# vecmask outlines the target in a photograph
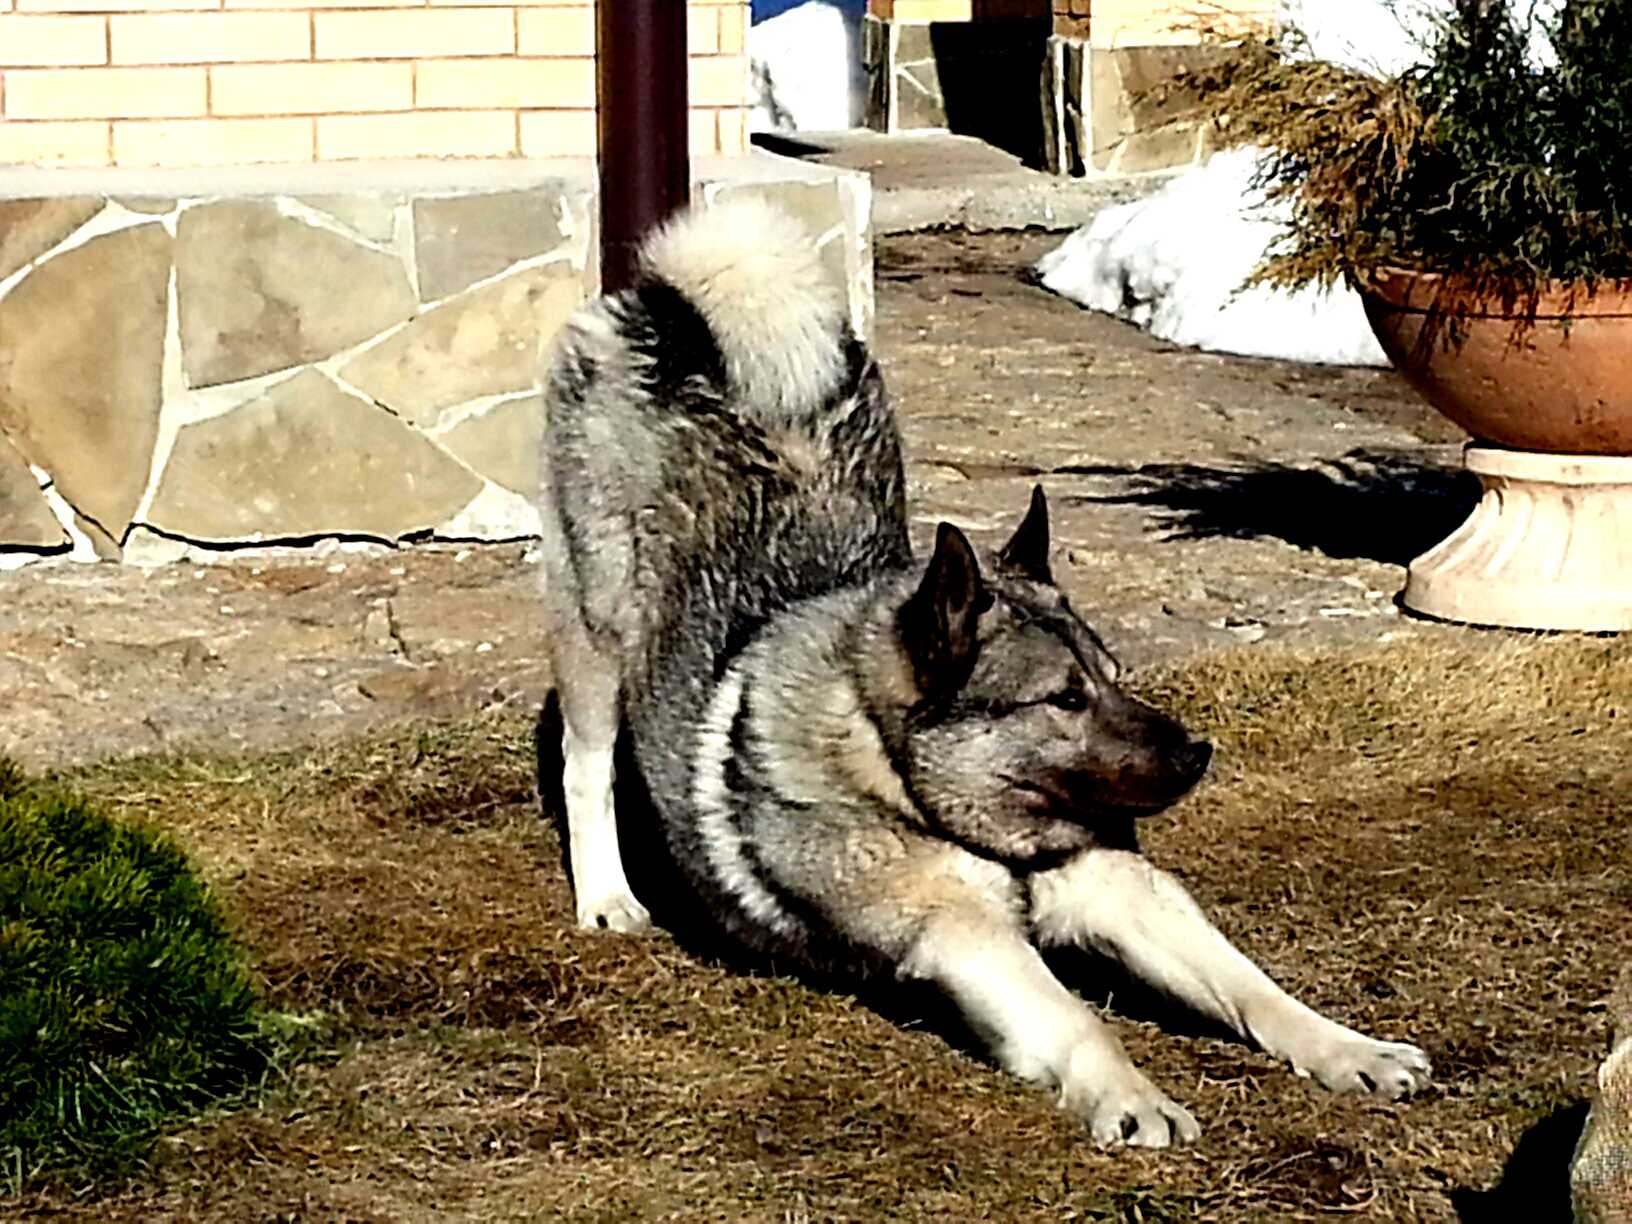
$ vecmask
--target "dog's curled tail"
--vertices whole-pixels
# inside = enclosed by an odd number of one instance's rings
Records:
[[[704,317],[719,345],[740,409],[771,417],[797,414],[818,408],[833,392],[846,371],[846,304],[840,289],[823,266],[815,236],[793,217],[758,197],[741,195],[681,214],[656,233],[643,248],[642,259],[647,273],[680,291]]]

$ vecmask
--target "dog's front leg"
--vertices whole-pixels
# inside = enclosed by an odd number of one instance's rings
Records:
[[[1059,1090],[1061,1105],[1084,1118],[1099,1145],[1161,1147],[1194,1140],[1201,1130],[1189,1112],[1169,1099],[1132,1064],[1116,1036],[1074,995],[1055,978],[1014,920],[980,911],[944,910],[926,919],[901,966],[902,975],[932,980],[950,996],[1006,1069],[1021,1077]]]
[[[1088,946],[1121,962],[1141,980],[1228,1026],[1331,1090],[1369,1092],[1395,1101],[1424,1088],[1430,1076],[1429,1058],[1416,1046],[1374,1040],[1332,1021],[1291,997],[1235,947],[1210,923],[1182,885],[1135,853],[1092,849],[1059,868],[1031,878],[1033,923],[1043,944]]]

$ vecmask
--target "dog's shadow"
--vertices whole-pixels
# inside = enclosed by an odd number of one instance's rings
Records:
[[[1115,479],[1126,492],[1073,497],[1077,503],[1147,506],[1166,530],[1165,539],[1179,541],[1215,538],[1275,539],[1338,559],[1366,559],[1402,566],[1446,537],[1467,518],[1480,498],[1480,482],[1468,472],[1427,462],[1413,455],[1361,448],[1311,467],[1259,460],[1216,466],[1189,463],[1153,464],[1131,468],[1077,465],[1059,469],[1059,474]]]
[[[1121,1019],[1152,1023],[1168,1035],[1180,1037],[1209,1037],[1240,1044],[1240,1037],[1225,1026],[1212,1021],[1140,982],[1114,961],[1083,949],[1050,949],[1044,953],[1045,962],[1061,983],[1084,1001]],[[886,1020],[903,1028],[927,1031],[960,1052],[986,1065],[997,1067],[988,1042],[970,1026],[965,1015],[945,992],[930,982],[892,979],[874,986],[835,982],[834,988],[853,992],[858,1001]]]
[[[1523,1221],[1527,1224],[1566,1224],[1574,1218],[1569,1178],[1572,1160],[1589,1112],[1590,1102],[1582,1101],[1557,1109],[1536,1122],[1519,1138],[1497,1185],[1487,1190],[1458,1189],[1450,1193],[1451,1202],[1461,1224],[1504,1224],[1508,1221]]]

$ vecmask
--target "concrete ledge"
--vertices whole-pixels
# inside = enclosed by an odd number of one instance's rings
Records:
[[[1105,207],[1142,197],[1168,178],[1167,173],[1069,178],[1029,169],[1019,158],[971,137],[929,132],[890,136],[864,130],[828,133],[799,133],[796,138],[759,137],[772,147],[794,152],[816,165],[864,171],[871,176],[873,200],[872,222],[875,233],[882,234],[956,226],[976,231],[1026,229],[1070,230],[1086,223]]]
[[[354,195],[464,193],[533,189],[564,181],[592,191],[596,182],[594,158],[556,158],[552,159],[405,159],[164,169],[158,168],[0,166],[0,200],[84,196],[218,196],[257,197],[318,192]],[[756,150],[742,157],[692,157],[693,176],[698,182],[807,180],[826,176],[795,160]]]

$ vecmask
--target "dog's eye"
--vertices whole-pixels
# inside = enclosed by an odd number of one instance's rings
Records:
[[[1088,707],[1088,700],[1086,692],[1079,688],[1070,688],[1059,692],[1047,698],[1048,704],[1069,711],[1082,711]]]

